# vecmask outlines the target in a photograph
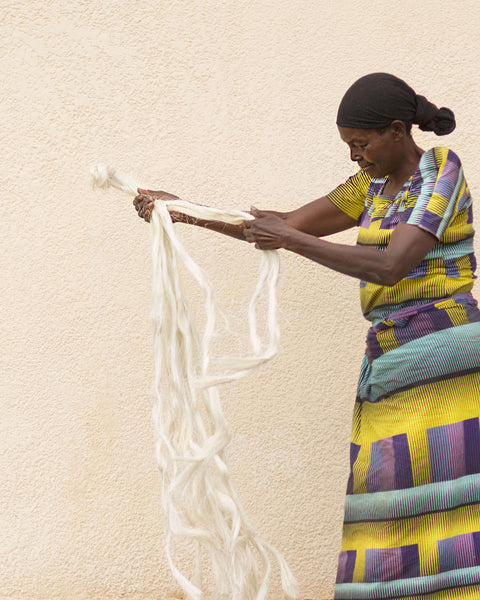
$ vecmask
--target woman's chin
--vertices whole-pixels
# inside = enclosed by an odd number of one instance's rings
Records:
[[[364,167],[361,170],[367,174],[373,177],[376,170],[375,167],[376,166],[372,164]]]
[[[387,177],[388,173],[384,172],[384,170],[379,168],[375,165],[371,165],[362,170],[372,178],[377,178],[379,179]]]

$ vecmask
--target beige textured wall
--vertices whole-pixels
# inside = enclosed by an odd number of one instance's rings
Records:
[[[474,195],[480,197],[478,161],[479,85],[478,0],[442,2],[427,0],[258,1],[226,0],[90,1],[0,0],[3,147],[0,156],[2,310],[0,456],[0,599],[5,600],[143,600],[180,597],[163,555],[163,522],[151,424],[152,343],[149,316],[151,297],[148,229],[121,195],[92,192],[87,177],[89,165],[103,160],[131,174],[145,185],[174,192],[187,199],[225,207],[289,209],[318,197],[351,174],[353,168],[334,124],[337,104],[348,85],[368,71],[393,71],[435,102],[455,109],[459,128],[445,140],[426,133],[417,137],[424,147],[446,143],[460,154]],[[258,529],[283,552],[300,580],[303,598],[326,600],[332,596],[347,473],[350,418],[367,324],[358,310],[357,283],[292,255],[283,255],[281,298],[282,353],[269,367],[223,392],[224,408],[234,436],[229,453],[232,475]],[[254,280],[257,256],[253,247],[183,227],[186,243],[217,285],[224,310],[240,319]],[[356,235],[350,231],[337,239],[353,244]],[[271,599],[281,596],[274,585]]]

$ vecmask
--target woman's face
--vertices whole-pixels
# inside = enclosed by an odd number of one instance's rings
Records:
[[[341,139],[349,146],[351,160],[358,163],[359,168],[373,178],[379,178],[384,177],[394,172],[398,165],[400,158],[398,154],[399,150],[398,144],[395,143],[395,134],[392,128],[389,127],[381,133],[376,129],[362,129],[342,127],[338,127]]]

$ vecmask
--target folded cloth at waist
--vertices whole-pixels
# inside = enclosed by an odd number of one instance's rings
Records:
[[[366,354],[370,365],[377,358],[390,351],[412,341],[417,340],[429,334],[453,327],[471,323],[480,322],[480,312],[477,302],[470,293],[464,293],[441,299],[425,304],[403,308],[391,314],[385,319],[369,329],[366,341],[367,345]]]

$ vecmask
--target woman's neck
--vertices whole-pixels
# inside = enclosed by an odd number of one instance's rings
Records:
[[[421,157],[424,152],[420,147],[415,144],[414,140],[410,137],[398,163],[398,168],[389,173],[386,185],[385,184],[384,192],[389,195],[396,195],[402,188],[405,183],[413,174],[417,168]]]

